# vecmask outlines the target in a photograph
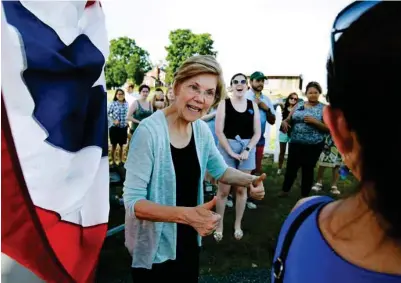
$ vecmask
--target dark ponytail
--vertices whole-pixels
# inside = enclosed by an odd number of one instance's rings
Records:
[[[356,135],[360,144],[361,184],[363,188],[369,188],[366,192],[369,207],[375,212],[378,220],[387,236],[401,243],[401,181],[398,174],[401,174],[401,132],[399,104],[389,111],[386,105],[401,99],[401,94],[399,82],[401,77],[401,38],[400,34],[401,20],[401,5],[391,5],[394,3],[382,1],[365,13],[342,34],[332,47],[333,53],[328,63],[328,96],[331,106],[342,111],[349,127]]]

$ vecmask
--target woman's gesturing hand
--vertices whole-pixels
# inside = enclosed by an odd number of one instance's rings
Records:
[[[185,215],[186,220],[187,224],[192,226],[202,237],[207,236],[213,233],[217,227],[220,221],[221,217],[220,215],[215,213],[216,212],[211,211],[216,204],[216,196],[211,201],[199,206],[188,208]]]
[[[255,179],[250,186],[250,194],[251,198],[258,200],[262,200],[264,198],[265,192],[263,181],[266,177],[266,175],[264,172],[262,175],[256,178]]]

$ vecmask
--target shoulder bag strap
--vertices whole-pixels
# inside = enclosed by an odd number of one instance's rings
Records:
[[[297,217],[291,224],[284,239],[279,256],[277,258],[273,264],[274,282],[272,283],[282,283],[284,279],[285,269],[285,264],[289,250],[289,249],[298,229],[302,224],[313,212],[319,206],[325,202],[319,202],[310,206],[301,212]]]

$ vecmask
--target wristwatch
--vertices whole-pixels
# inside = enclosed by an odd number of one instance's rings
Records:
[[[245,151],[249,151],[248,152],[251,150],[249,149],[251,148],[247,147],[246,146]]]

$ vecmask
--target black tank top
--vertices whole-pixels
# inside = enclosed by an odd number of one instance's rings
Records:
[[[252,101],[247,99],[247,109],[243,112],[239,112],[235,110],[232,104],[230,98],[225,100],[226,103],[225,116],[224,133],[227,139],[234,139],[238,135],[243,139],[251,139],[254,133],[254,112],[253,105]]]
[[[196,149],[193,128],[192,130],[192,136],[190,142],[186,147],[179,149],[176,148],[172,145],[170,145],[171,149],[172,157],[176,178],[176,206],[194,207],[197,206],[198,200],[198,190],[200,178],[200,167]],[[198,247],[197,236],[198,235],[195,229],[191,226],[183,224],[177,224],[177,259],[185,259],[197,252]]]
[[[289,115],[290,111],[288,110],[288,106],[287,108],[284,108],[282,112],[282,118],[283,120],[287,119],[287,118]]]

